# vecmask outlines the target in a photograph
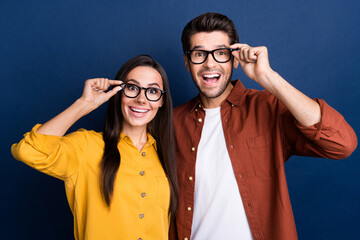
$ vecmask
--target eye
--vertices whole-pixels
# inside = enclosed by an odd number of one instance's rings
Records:
[[[228,50],[224,49],[216,51],[216,54],[221,56],[225,56],[228,55]]]
[[[206,54],[204,52],[200,51],[197,51],[193,52],[193,55],[196,57],[202,57]]]
[[[130,91],[138,91],[139,89],[139,87],[138,86],[133,84],[130,84],[125,87]]]
[[[156,88],[148,88],[147,92],[148,94],[157,95],[160,93],[160,90]]]

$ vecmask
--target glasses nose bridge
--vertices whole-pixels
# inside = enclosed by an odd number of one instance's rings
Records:
[[[140,90],[140,94],[143,89],[144,91],[144,96],[148,99],[147,93],[148,89],[149,88],[141,87]]]
[[[212,58],[212,62],[217,62],[217,60],[215,58],[214,52],[217,50],[213,50],[211,51],[206,51],[206,56],[204,62],[205,63],[210,63],[208,62],[209,60],[209,56],[210,54]]]
[[[140,99],[148,99],[146,93],[147,88],[142,87],[138,86],[138,93],[135,97],[135,98]],[[144,94],[142,96],[142,90],[144,90]]]

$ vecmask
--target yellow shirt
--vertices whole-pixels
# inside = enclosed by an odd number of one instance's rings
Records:
[[[101,195],[99,180],[99,166],[104,150],[104,143],[101,132],[87,131],[82,129],[62,137],[52,136],[35,133],[40,126],[38,123],[30,132],[25,134],[23,139],[18,143],[12,146],[11,151],[15,158],[40,171],[64,181],[68,202],[74,217],[74,231],[75,239],[100,240],[114,239],[153,240],[168,239],[169,219],[168,211],[170,200],[170,191],[169,184],[158,157],[156,150],[156,140],[148,133],[148,141],[140,153],[128,136],[121,134],[118,146],[121,156],[121,161],[117,176],[114,183],[114,190],[110,209],[106,204]]]

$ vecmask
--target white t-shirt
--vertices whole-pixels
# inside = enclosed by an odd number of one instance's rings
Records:
[[[231,239],[253,240],[237,184],[228,152],[226,146],[221,119],[220,107],[213,109],[205,109],[206,114],[200,142],[198,148],[196,163],[195,182],[194,208],[191,240]]]

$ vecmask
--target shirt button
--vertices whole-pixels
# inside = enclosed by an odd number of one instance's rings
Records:
[[[230,145],[230,148],[233,149],[233,145]]]
[[[184,240],[188,240],[187,236],[186,238],[185,236]]]
[[[143,151],[141,155],[143,156],[146,156],[146,153],[144,152]]]
[[[249,207],[252,207],[252,205],[250,201],[248,204]]]
[[[144,171],[140,171],[139,173],[142,177],[145,173]]]
[[[234,104],[231,104],[232,107],[234,107]]]
[[[142,198],[146,197],[146,193],[144,191],[142,194],[141,192],[141,197],[144,197]]]
[[[195,109],[195,112],[197,112],[197,109]]]
[[[142,238],[138,238],[138,240],[144,240]]]
[[[144,217],[144,214],[140,214],[139,217],[141,219],[145,218]]]
[[[200,123],[203,121],[202,118],[199,118],[198,121]]]
[[[193,152],[196,150],[195,147],[192,147],[191,150]]]
[[[189,207],[187,209],[188,211],[192,211],[190,210],[193,208]]]
[[[200,103],[198,106],[200,109],[202,107]]]
[[[192,178],[194,177],[190,176],[189,175],[188,180],[192,181],[194,179]]]

